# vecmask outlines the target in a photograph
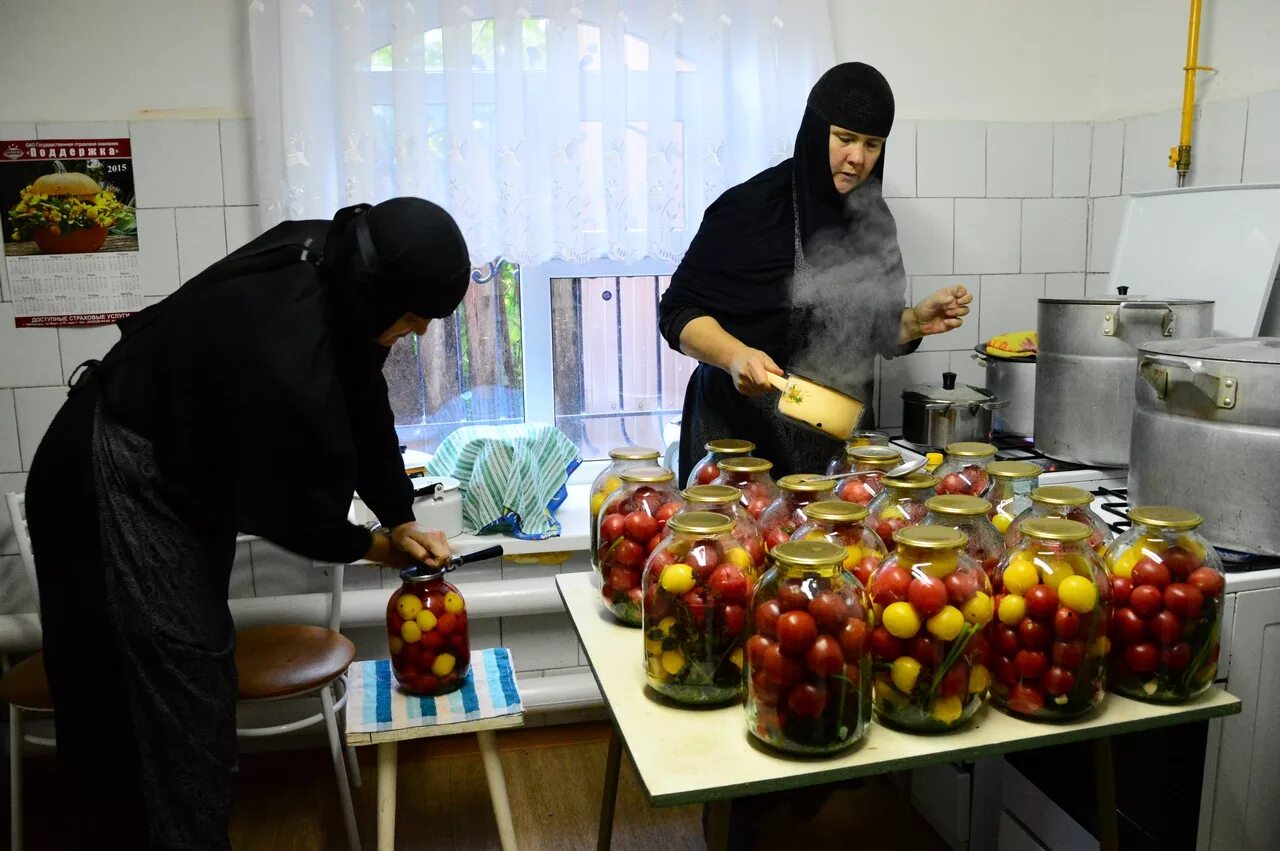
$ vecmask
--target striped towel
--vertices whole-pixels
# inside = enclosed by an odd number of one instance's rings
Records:
[[[350,688],[346,721],[348,733],[385,732],[428,725],[441,725],[523,713],[523,707],[517,686],[510,651],[504,647],[472,652],[471,666],[464,685],[451,693],[435,697],[409,695],[398,687],[388,659],[353,662],[348,672]]]
[[[559,536],[561,527],[552,515],[568,494],[565,487],[568,477],[580,462],[576,447],[568,437],[552,425],[531,423],[507,426],[469,426],[454,431],[443,441],[427,466],[429,475],[454,477],[461,482],[464,531],[474,534],[506,533],[521,539],[542,539]]]

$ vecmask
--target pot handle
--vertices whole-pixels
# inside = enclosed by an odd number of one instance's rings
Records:
[[[1010,400],[1006,399],[993,399],[981,403],[981,407],[982,407],[989,411],[1000,409],[1006,407],[1010,404]]]
[[[971,359],[984,368],[988,367],[990,363],[990,358],[975,351],[970,354]]]
[[[1141,310],[1164,310],[1164,315],[1161,325],[1163,337],[1171,337],[1176,324],[1176,314],[1172,309],[1170,305],[1164,302],[1134,302],[1122,301],[1113,312],[1104,315],[1102,336],[1115,336],[1118,329],[1121,311],[1128,309]]]
[[[1217,408],[1230,409],[1235,406],[1239,388],[1238,380],[1228,375],[1211,373],[1205,370],[1201,360],[1176,358],[1172,356],[1142,353],[1138,373],[1154,390],[1158,398],[1165,399],[1172,376],[1171,370],[1184,369],[1190,372],[1192,385],[1211,400]]]

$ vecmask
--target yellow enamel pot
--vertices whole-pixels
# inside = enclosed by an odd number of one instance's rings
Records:
[[[838,440],[848,440],[856,429],[865,407],[863,403],[852,397],[819,383],[795,374],[784,377],[770,374],[769,381],[781,393],[776,407],[779,414]]]

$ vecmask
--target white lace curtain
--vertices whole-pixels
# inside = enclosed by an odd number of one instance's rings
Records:
[[[249,13],[261,216],[264,227],[288,218],[328,218],[341,206],[409,194],[432,199],[455,215],[478,265],[500,256],[529,265],[557,258],[578,262],[601,257],[630,261],[646,256],[675,260],[683,254],[706,206],[723,190],[790,155],[808,88],[834,60],[827,0],[268,0],[252,0]]]

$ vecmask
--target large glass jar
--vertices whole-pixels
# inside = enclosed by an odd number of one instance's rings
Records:
[[[681,493],[684,503],[683,507],[675,516],[690,512],[712,512],[726,515],[734,521],[733,535],[751,557],[753,567],[759,572],[763,572],[765,565],[765,554],[762,537],[756,521],[741,503],[739,491],[730,485],[694,485]]]
[[[760,516],[777,497],[779,492],[770,472],[773,466],[771,461],[753,456],[735,456],[724,459],[719,465],[720,475],[712,484],[734,486],[741,492],[741,503],[758,522]]]
[[[843,547],[846,553],[842,567],[853,574],[864,588],[868,584],[871,576],[880,565],[887,552],[878,536],[863,525],[868,512],[865,507],[852,503],[828,500],[808,504],[803,510],[807,522],[793,533],[792,540],[825,540]]]
[[[412,566],[401,571],[402,584],[389,600],[386,612],[389,650],[394,675],[404,690],[412,694],[429,696],[450,692],[460,687],[465,679],[470,665],[469,627],[465,601],[458,589],[444,579],[444,571]]]
[[[1021,542],[1007,554],[997,570],[996,618],[992,623],[989,636],[993,669],[992,704],[1013,716],[1037,720],[1059,720],[1077,717],[1096,707],[1103,697],[1112,589],[1101,558],[1088,544],[1091,531],[1085,524],[1059,518],[1042,518],[1023,522]]]
[[[751,441],[736,439],[718,439],[709,441],[705,445],[706,455],[696,463],[685,486],[713,483],[720,476],[719,463],[727,458],[751,455],[756,445]]]
[[[607,497],[621,486],[620,472],[640,466],[654,466],[661,453],[657,450],[642,447],[628,446],[613,449],[609,451],[610,463],[597,476],[593,482],[590,491],[590,529],[592,566],[598,570],[598,531],[599,515]]]
[[[803,754],[823,754],[847,748],[865,736],[871,718],[868,637],[871,629],[863,589],[856,579],[841,567],[846,551],[826,541],[799,541],[780,544],[771,553],[771,567],[756,585],[752,598],[751,634],[746,646],[746,711],[749,733],[779,750]]]
[[[1025,520],[1052,517],[1058,517],[1083,523],[1091,528],[1090,544],[1097,553],[1103,553],[1112,537],[1112,532],[1105,522],[1090,508],[1093,497],[1088,491],[1076,487],[1064,485],[1053,485],[1036,488],[1030,492],[1031,506],[1015,517],[1005,534],[1006,551],[1017,546],[1021,539],[1020,526]]]
[[[991,461],[986,470],[992,482],[986,496],[991,508],[991,522],[1002,535],[1007,531],[1014,518],[1031,506],[1030,494],[1039,484],[1039,477],[1043,471],[1039,465],[1026,461]]]
[[[997,449],[993,444],[978,442],[958,442],[950,444],[946,447],[946,457],[943,464],[933,473],[939,480],[936,490],[939,495],[960,494],[975,496],[984,496],[991,480],[986,471],[986,467],[995,457]]]
[[[988,577],[963,550],[967,539],[962,531],[942,526],[912,526],[895,532],[897,547],[871,579],[870,594],[875,616],[870,642],[873,661],[876,716],[885,724],[918,731],[944,731],[960,725],[977,712],[986,696],[990,677],[985,666],[985,629],[993,614],[993,600]]]
[[[733,538],[733,519],[715,512],[687,512],[675,515],[667,525],[667,535],[650,556],[645,567],[643,613],[645,668],[651,688],[679,702],[697,704],[720,703],[737,699],[742,688],[746,614],[751,590],[757,575],[744,548]]]
[[[896,531],[922,522],[927,515],[925,503],[933,494],[938,481],[933,475],[918,472],[899,478],[885,478],[881,480],[885,488],[868,507],[869,514],[867,524],[881,539],[888,551],[892,552],[896,546],[893,536]]]
[[[598,560],[602,596],[605,606],[621,623],[631,626],[641,626],[642,574],[645,561],[660,543],[666,523],[681,507],[680,495],[675,486],[673,472],[660,467],[635,467],[620,473],[621,486],[605,500],[599,520],[598,537],[599,541]]]
[[[1115,539],[1105,552],[1111,578],[1114,610],[1110,634],[1113,645],[1109,665],[1109,687],[1128,697],[1156,702],[1179,702],[1207,690],[1215,678],[1219,648],[1225,579],[1220,558],[1212,546],[1195,531],[1203,519],[1189,510],[1167,506],[1140,506],[1128,512],[1134,525]]]
[[[850,450],[848,457],[853,463],[853,471],[862,475],[853,475],[839,481],[835,494],[842,500],[867,506],[883,489],[882,478],[885,473],[902,463],[902,455],[899,450],[889,447],[868,446]]]
[[[854,470],[853,460],[850,456],[853,450],[870,446],[888,446],[890,438],[887,433],[876,431],[856,431],[845,444],[845,445],[829,462],[826,471],[828,475],[834,475]]]
[[[995,569],[1005,553],[1004,539],[988,517],[989,503],[982,498],[962,495],[933,496],[926,501],[927,515],[923,525],[941,525],[959,529],[967,535],[966,553],[976,561],[990,579],[994,579]]]
[[[784,477],[777,482],[781,495],[760,515],[759,524],[767,551],[780,544],[790,540],[795,530],[806,522],[803,510],[806,505],[829,498],[837,483],[833,480],[817,477],[812,474],[793,474]]]

